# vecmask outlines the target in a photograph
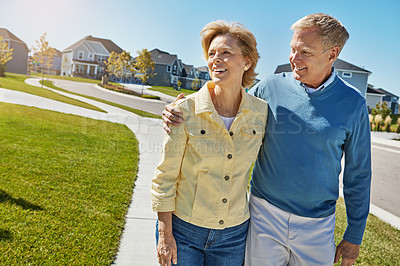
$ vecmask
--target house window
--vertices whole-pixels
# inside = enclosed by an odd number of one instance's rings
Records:
[[[205,79],[208,79],[206,80],[210,79],[209,76],[209,74],[207,72],[205,75]]]
[[[190,75],[193,75],[193,70],[191,70],[190,73]]]
[[[79,60],[83,60],[84,54],[84,52],[80,51],[78,53],[78,58]]]
[[[167,72],[171,72],[171,66],[169,64],[167,67],[167,71],[166,69]]]
[[[177,68],[177,66],[175,64],[173,67],[173,71],[176,72]]]
[[[342,75],[343,78],[351,78],[352,77],[352,73],[350,72],[343,72]]]
[[[89,60],[92,61],[94,60],[94,54],[90,53],[89,56]]]

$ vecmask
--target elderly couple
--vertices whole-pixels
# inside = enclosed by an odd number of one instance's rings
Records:
[[[357,259],[369,211],[371,168],[370,135],[366,101],[358,91],[335,75],[333,65],[349,36],[344,26],[337,20],[329,15],[319,13],[306,16],[292,25],[293,34],[289,59],[293,72],[270,76],[256,85],[247,94],[244,89],[253,83],[256,75],[254,71],[259,57],[254,35],[239,23],[211,22],[201,30],[202,45],[212,80],[197,92],[185,98],[179,97],[172,105],[167,105],[163,113],[165,134],[161,162],[157,168],[152,183],[152,209],[158,213],[156,236],[158,261],[162,265],[273,265],[331,265],[342,259],[341,265],[353,265]],[[336,247],[334,242],[335,208],[339,192],[339,176],[343,155],[344,159],[343,187],[347,213],[348,226],[340,244]],[[249,198],[247,192],[249,175],[255,160]]]

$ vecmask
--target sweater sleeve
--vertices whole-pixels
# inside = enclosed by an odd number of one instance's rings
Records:
[[[151,196],[151,202],[153,211],[160,212],[164,212],[175,211],[175,207],[176,187],[180,177],[180,171],[187,141],[187,137],[184,123],[180,126],[171,128],[172,132],[167,134],[165,132],[161,154],[161,161],[157,167],[152,181]]]
[[[352,129],[347,134],[346,140],[344,144],[345,164],[343,179],[343,189],[346,208],[348,226],[343,237],[347,241],[354,244],[360,245],[362,241],[367,219],[369,213],[370,197],[371,173],[371,147],[370,126],[365,99],[361,109],[356,109]]]

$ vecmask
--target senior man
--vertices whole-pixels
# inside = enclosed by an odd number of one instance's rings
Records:
[[[253,87],[249,93],[267,101],[269,105],[269,114],[264,141],[253,171],[249,199],[251,218],[247,240],[245,265],[331,265],[342,257],[342,265],[353,265],[358,257],[369,211],[371,175],[370,130],[366,102],[360,92],[336,76],[333,65],[349,36],[344,26],[337,20],[329,15],[318,13],[304,17],[292,25],[293,35],[290,45],[291,51],[289,58],[293,72],[270,76]],[[343,188],[348,224],[342,240],[335,250],[334,234],[336,201],[339,195],[339,178],[343,154],[344,159]],[[168,124],[177,124],[182,118],[180,112],[170,105],[163,111],[164,127],[168,132]]]

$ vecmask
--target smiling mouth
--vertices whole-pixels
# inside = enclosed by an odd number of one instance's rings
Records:
[[[221,68],[215,68],[217,69],[213,69],[213,72],[216,74],[221,74],[227,71],[227,69]]]
[[[299,71],[304,70],[308,67],[302,67],[294,66],[294,70]]]

